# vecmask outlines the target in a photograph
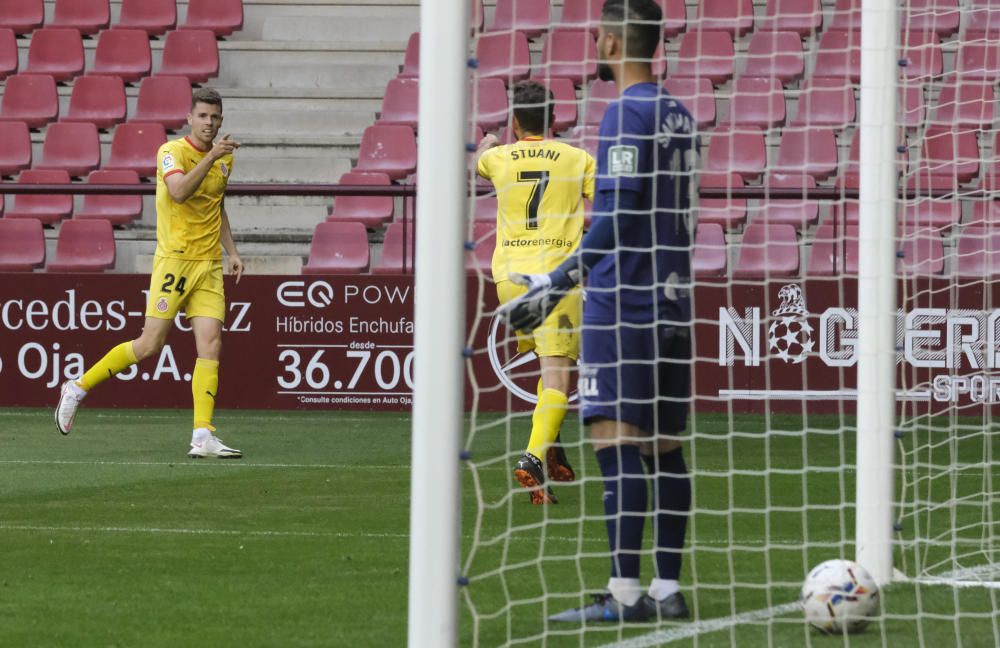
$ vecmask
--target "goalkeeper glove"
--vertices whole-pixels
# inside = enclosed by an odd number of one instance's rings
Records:
[[[566,272],[560,268],[548,274],[530,274],[510,273],[509,278],[512,282],[529,288],[526,292],[501,307],[498,311],[508,326],[527,333],[539,327],[566,294],[578,283],[580,274],[576,269]]]

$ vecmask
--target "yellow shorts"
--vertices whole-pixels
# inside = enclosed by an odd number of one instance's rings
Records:
[[[578,357],[582,314],[582,291],[577,287],[564,297],[541,325],[529,335],[517,330],[518,348],[519,354],[534,350],[539,357],[565,357],[575,361]],[[504,279],[496,284],[497,293],[500,303],[504,304],[526,292],[527,288]]]
[[[155,256],[151,277],[146,316],[164,319],[173,319],[179,311],[184,310],[187,318],[203,316],[210,317],[225,322],[225,302],[223,282],[222,260],[191,261]]]

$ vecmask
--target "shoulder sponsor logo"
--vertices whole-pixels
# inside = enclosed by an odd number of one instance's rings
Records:
[[[172,154],[168,153],[163,156],[161,164],[162,169],[165,173],[175,168],[175,162]]]
[[[639,156],[637,147],[630,145],[619,145],[608,148],[608,171],[609,175],[614,176],[633,175],[638,173],[638,160]]]

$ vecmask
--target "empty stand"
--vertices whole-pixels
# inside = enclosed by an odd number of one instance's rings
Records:
[[[32,158],[32,148],[28,126],[23,122],[9,121],[0,121],[0,176],[11,176],[31,166]]]
[[[47,265],[46,270],[50,272],[101,272],[114,267],[116,256],[115,241],[112,226],[107,220],[72,220],[62,223],[59,229],[54,260]]]
[[[715,124],[717,115],[714,88],[710,80],[706,78],[694,78],[674,77],[667,79],[664,83],[664,87],[670,95],[674,96],[688,109],[700,130]]]
[[[99,166],[101,159],[100,143],[96,126],[89,122],[58,122],[47,127],[41,160],[35,168],[46,169],[63,169],[71,176],[84,176]]]
[[[814,77],[822,77],[843,79],[847,78],[856,84],[860,82],[861,35],[859,30],[850,31],[831,29],[823,32],[820,36],[813,74]]]
[[[381,259],[372,269],[375,274],[408,274],[414,272],[414,233],[415,226],[413,222],[395,222],[388,225],[383,242]]]
[[[497,210],[498,208],[497,197],[494,193],[489,195],[480,195],[475,198],[474,211],[474,220],[480,222],[487,222],[496,223],[497,219]]]
[[[754,16],[752,0],[701,0],[698,4],[698,24],[701,29],[716,31],[726,31],[733,35],[741,37],[752,30],[754,26]]]
[[[957,69],[959,77],[966,81],[973,80],[981,80],[996,84],[1000,79],[1000,44],[998,44],[996,32],[985,33],[968,30],[965,38],[960,41],[957,57]],[[995,11],[991,13],[1000,19],[1000,11]]]
[[[386,124],[402,124],[416,130],[419,119],[418,111],[419,95],[419,81],[415,78],[396,78],[390,80],[385,88],[381,111],[377,123]]]
[[[120,18],[116,26],[121,28],[142,30],[150,36],[159,36],[176,27],[177,21],[177,15],[176,0],[121,0]]]
[[[925,230],[914,235],[907,235],[903,237],[898,246],[898,255],[897,272],[906,274],[922,276],[943,274],[944,266],[944,247],[942,238],[933,231]]]
[[[600,21],[603,0],[564,0],[559,24],[564,28],[577,29],[586,29],[595,35]]]
[[[685,0],[656,0],[661,7],[663,18],[664,38],[673,38],[684,32],[687,27],[686,18],[686,11]]]
[[[494,19],[488,31],[509,31],[514,30],[522,32],[529,38],[536,38],[549,29],[551,24],[550,15],[550,0],[496,0]]]
[[[975,35],[976,36],[987,34],[995,34],[1000,31],[1000,6],[991,0],[975,0],[971,3],[974,10],[968,13],[966,33],[967,37]]]
[[[561,132],[576,125],[578,117],[577,112],[576,88],[571,80],[563,78],[552,78],[545,81],[548,88],[552,93],[555,104],[554,109],[554,121],[551,129],[556,132]]]
[[[401,71],[399,72],[398,77],[405,78],[415,78],[419,76],[419,60],[420,38],[419,32],[415,32],[410,35],[408,40],[404,56],[404,60]]]
[[[302,269],[303,274],[355,274],[367,272],[370,264],[370,253],[366,227],[362,224],[355,222],[328,222],[319,223],[314,230],[307,264]]]
[[[838,166],[838,153],[836,137],[833,129],[828,127],[816,127],[814,128],[786,128],[782,134],[778,149],[777,168],[778,172],[788,174],[805,173],[821,181],[836,173]]]
[[[795,227],[785,224],[759,223],[754,222],[749,224],[744,230],[736,266],[732,276],[737,279],[761,279],[791,277],[799,273],[799,249]]]
[[[371,229],[375,229],[392,220],[394,212],[394,200],[392,196],[386,195],[373,196],[341,195],[336,198],[329,220],[358,222]],[[392,184],[389,176],[383,173],[371,173],[349,172],[341,176],[338,183],[344,185],[365,185],[388,186]]]
[[[919,81],[929,81],[942,75],[943,71],[943,58],[940,40],[935,32],[911,31],[901,34],[899,43],[902,51],[901,59],[906,61],[907,65],[900,68],[905,78]]]
[[[734,81],[732,86],[733,94],[730,104],[729,122],[738,126],[754,126],[766,129],[784,125],[786,117],[786,106],[781,80],[773,77],[768,78],[748,77],[744,76]]]
[[[466,252],[465,257],[465,271],[472,274],[478,270],[490,277],[492,270],[492,259],[496,245],[496,223],[480,221],[474,223],[471,241],[474,245],[473,249]]]
[[[923,127],[926,113],[926,104],[924,98],[924,90],[922,85],[904,85],[900,90],[899,104],[896,111],[899,113],[900,125],[907,129],[915,129]]]
[[[720,277],[725,276],[727,267],[727,250],[724,231],[722,225],[715,223],[699,222],[697,226],[691,263],[693,273],[695,278]]]
[[[820,0],[768,0],[765,11],[765,17],[763,29],[774,31],[789,31],[797,33],[801,37],[807,37],[819,31],[823,24],[823,13]]]
[[[110,8],[108,0],[56,0],[52,20],[45,25],[49,27],[59,27],[74,28],[78,30],[84,35],[92,35],[109,26],[110,20]]]
[[[107,75],[118,76],[126,83],[132,83],[151,73],[152,58],[148,35],[145,31],[137,29],[122,29],[116,28],[101,32],[98,38],[93,64],[87,72],[92,75]]]
[[[960,13],[958,9],[958,0],[909,0],[904,4],[903,25],[911,31],[938,33],[939,37],[944,38],[950,36],[958,31],[960,22]]]
[[[243,0],[188,0],[188,7],[186,20],[182,27],[184,29],[209,30],[215,33],[219,37],[229,36],[234,32],[242,29],[244,18]]]
[[[966,130],[944,126],[932,126],[927,129],[921,145],[920,171],[933,175],[951,177],[962,183],[971,181],[979,172],[980,155],[976,132],[972,130]]]
[[[138,94],[135,111],[131,119],[138,122],[156,122],[162,124],[166,130],[178,130],[186,125],[191,106],[192,92],[190,82],[186,76],[158,76],[142,78]]]
[[[360,146],[356,170],[382,172],[394,180],[403,178],[416,171],[416,141],[412,128],[400,125],[384,125],[376,124],[365,129]]]
[[[711,134],[710,138],[705,169],[709,171],[739,173],[745,180],[752,180],[760,176],[766,165],[766,147],[764,135],[760,130],[752,127],[741,127],[737,129],[728,124],[716,128]]]
[[[746,64],[744,75],[754,77],[776,77],[784,86],[801,78],[804,72],[804,60],[800,35],[794,31],[760,31],[752,34],[744,60]]]
[[[59,105],[55,80],[49,75],[39,75],[19,74],[8,78],[0,102],[0,121],[23,121],[31,128],[36,129],[41,128],[58,117]]]
[[[480,78],[499,78],[508,84],[528,77],[530,72],[530,56],[527,38],[524,33],[515,31],[480,35],[477,42],[476,55],[478,62],[478,72]]]
[[[82,207],[75,212],[74,219],[104,219],[116,226],[125,226],[141,218],[143,206],[141,195],[112,195],[86,194],[83,199]],[[140,180],[136,172],[128,170],[98,170],[90,173],[88,180],[88,184],[139,184]]]
[[[18,48],[14,31],[8,28],[0,28],[0,81],[2,81],[12,74],[16,74],[19,68]]]
[[[116,128],[113,136],[110,153],[110,158],[103,168],[114,170],[122,169],[135,171],[139,175],[145,177],[153,177],[156,173],[156,154],[158,149],[166,140],[166,134],[163,125],[159,123],[147,123],[130,122],[120,125]]]
[[[4,0],[2,13],[0,13],[0,27],[10,28],[17,34],[27,34],[43,25],[45,12],[43,0]]]
[[[484,26],[485,12],[483,0],[470,0],[469,17],[469,23],[471,31],[482,31]]]
[[[699,223],[715,223],[728,230],[733,229],[745,223],[747,216],[747,200],[743,198],[700,198],[698,215]],[[744,182],[740,174],[723,172],[717,173],[708,172],[700,174],[699,183],[702,188],[723,188],[728,190],[744,187]]]
[[[838,275],[843,271],[844,253],[844,240],[837,235],[835,225],[831,223],[823,223],[815,230],[809,250],[809,260],[807,270],[807,274],[811,276],[831,276]]]
[[[18,220],[0,219],[0,272],[29,272],[44,265],[46,253],[46,248],[42,223],[35,219],[24,219]]]
[[[862,0],[836,0],[828,27],[832,30],[853,30],[860,31],[861,27],[861,8]]]
[[[495,130],[507,124],[509,120],[508,92],[502,80],[494,78],[477,79],[475,112],[476,124],[485,131]]]
[[[812,78],[805,81],[799,97],[797,114],[792,123],[793,125],[826,126],[842,128],[856,120],[857,103],[852,87],[843,78]]]
[[[618,91],[614,82],[597,80],[591,83],[587,92],[584,107],[584,115],[582,121],[583,126],[599,126],[602,120],[608,104],[618,99]]]
[[[71,216],[73,211],[73,199],[72,195],[19,194],[14,198],[13,207],[8,206],[4,217],[8,219],[27,218],[34,218],[45,224],[51,224]],[[70,179],[69,174],[63,170],[48,170],[31,169],[21,172],[18,178],[18,183],[47,184],[62,184],[69,183]]]
[[[219,74],[219,52],[215,33],[209,30],[175,30],[167,33],[164,46],[162,62],[159,75],[187,76],[192,83],[204,83]]]
[[[708,31],[699,29],[686,32],[681,39],[674,76],[683,77],[707,77],[716,85],[720,85],[731,79],[734,72],[735,52],[732,37],[727,31]]]
[[[969,223],[978,226],[993,225],[1000,224],[1000,204],[990,198],[985,200],[971,200],[966,202],[971,203],[972,209],[971,217]]]
[[[801,231],[817,222],[819,215],[819,205],[814,201],[805,198],[805,191],[816,186],[815,178],[809,175],[771,173],[768,177],[766,183],[768,188],[787,188],[802,189],[804,194],[800,197],[790,198],[768,198],[761,203],[759,215],[754,218],[763,222],[792,225],[797,230]]]
[[[570,79],[576,86],[597,77],[597,52],[594,38],[588,31],[580,30],[554,29],[547,37],[542,52],[542,68],[535,73],[547,78],[558,77]]]
[[[50,75],[58,82],[67,82],[84,72],[84,54],[81,34],[78,30],[66,28],[42,28],[33,32],[29,46],[27,64],[23,72],[34,74],[43,74]]]
[[[964,227],[957,242],[957,267],[956,272],[959,277],[978,279],[1000,275],[1000,228],[974,227]]]
[[[959,201],[951,199],[923,199],[913,203],[909,203],[904,206],[901,215],[901,222],[908,229],[928,228],[939,231],[947,229],[958,224],[962,215],[962,207]]]
[[[934,124],[943,125],[954,125],[962,128],[989,129],[993,123],[997,98],[994,84],[983,80],[962,80],[953,76],[942,85],[932,119]]]
[[[125,88],[122,79],[116,76],[86,75],[75,80],[66,114],[62,118],[62,122],[90,122],[100,129],[108,129],[125,120],[127,108]]]

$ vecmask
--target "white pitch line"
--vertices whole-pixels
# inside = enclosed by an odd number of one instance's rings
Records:
[[[407,538],[409,534],[373,533],[351,533],[299,531],[249,530],[223,529],[157,528],[159,527],[107,527],[22,525],[0,524],[0,530],[15,531],[60,532],[83,533],[124,533],[147,534],[215,535],[224,536],[302,537],[316,537],[339,538],[357,537],[376,538]]]
[[[337,416],[329,412],[321,412],[303,411],[298,415],[293,416],[283,415],[266,417],[269,421],[292,422],[299,422],[305,419],[312,419],[325,418],[337,423],[347,422],[360,423],[369,423],[373,420],[369,417],[353,417]],[[89,412],[84,415],[89,418],[120,419],[132,419],[137,418],[153,420],[170,420],[179,418],[183,415],[145,413],[139,409],[124,413],[120,412]],[[220,422],[249,420],[256,422],[261,420],[259,415],[240,413],[217,413],[216,417]],[[28,411],[12,411],[6,410],[0,410],[0,418],[9,417],[34,417],[35,413]],[[388,420],[402,421],[410,420],[410,416],[401,416],[382,417]],[[45,416],[52,418],[49,412],[45,409]]]
[[[743,613],[728,617],[705,620],[681,627],[664,630],[606,645],[601,648],[647,648],[726,629],[739,625],[789,613],[801,608],[797,601],[785,604]]]
[[[150,466],[189,467],[217,466],[221,465],[248,468],[281,468],[346,469],[384,470],[409,468],[404,465],[303,464],[267,463],[256,463],[237,460],[202,461],[192,460],[184,458],[173,462],[106,461],[62,460],[0,460],[0,464],[29,465],[84,465],[107,466]]]

